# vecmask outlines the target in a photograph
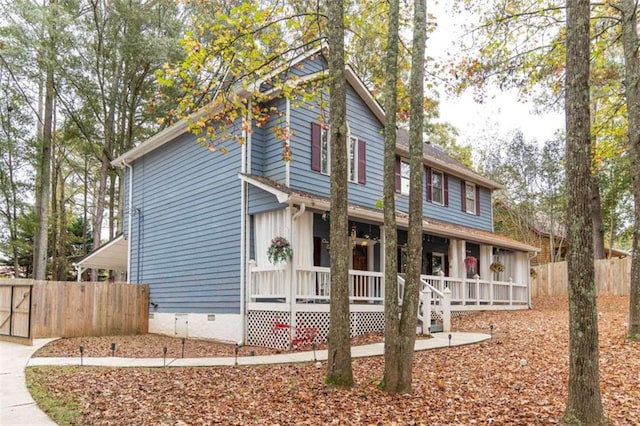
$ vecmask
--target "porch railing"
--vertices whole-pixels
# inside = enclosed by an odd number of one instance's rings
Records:
[[[328,301],[330,297],[330,268],[322,267],[308,267],[304,266],[297,268],[295,272],[296,282],[296,299],[305,301],[314,300],[321,301],[325,300]],[[379,272],[353,270],[349,270],[349,298],[351,302],[382,303],[384,294],[383,283],[383,274]]]
[[[261,267],[251,266],[250,271],[249,297],[252,302],[263,301],[284,302],[291,303],[291,289],[287,283],[293,278],[295,285],[295,300],[305,302],[328,302],[330,296],[331,282],[330,268],[309,266],[297,267],[293,272],[286,266],[277,266]],[[442,275],[421,275],[422,291],[430,290],[432,299],[430,305],[436,307],[440,302],[445,289],[450,289],[452,310],[470,308],[474,305],[528,305],[528,285],[516,283],[511,280],[505,282],[501,281],[483,280],[477,277],[471,279],[446,277]],[[382,272],[349,270],[349,294],[351,302],[361,303],[384,304],[384,276]],[[403,288],[399,283],[399,298],[401,301]]]
[[[504,282],[505,281],[482,280],[477,275],[473,278],[456,278],[441,276],[433,276],[425,275],[421,278],[439,291],[443,291],[444,288],[448,288],[452,291],[451,305],[522,305],[528,303],[528,285],[516,283],[511,280]]]

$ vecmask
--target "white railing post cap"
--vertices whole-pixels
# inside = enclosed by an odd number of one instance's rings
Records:
[[[445,287],[445,290],[444,288],[443,293],[447,294],[451,294],[452,292],[450,288],[449,287]]]

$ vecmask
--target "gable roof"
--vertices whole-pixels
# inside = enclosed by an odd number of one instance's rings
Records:
[[[423,216],[423,231],[444,237],[464,239],[479,243],[497,246],[508,249],[531,252],[539,252],[541,249],[492,232],[477,229],[441,221]],[[302,191],[296,190],[261,176],[240,173],[240,179],[275,196],[279,203],[305,204],[309,209],[324,210],[329,210],[331,199]],[[384,221],[383,210],[364,207],[349,203],[348,208],[348,214],[356,217],[381,223]],[[404,227],[408,227],[408,214],[401,212],[396,212],[397,224]]]
[[[181,120],[151,137],[137,146],[116,158],[110,163],[114,166],[124,166],[171,141],[177,137],[189,131],[189,124],[205,115],[219,111],[222,107],[209,104],[186,118]],[[494,190],[503,187],[494,181],[475,172],[437,148],[430,144],[424,144],[423,154],[425,164],[459,176]],[[260,78],[256,82],[245,88],[240,85],[235,90],[236,94],[244,98],[248,98],[266,82],[280,74],[288,68],[296,65],[306,59],[318,54],[326,55],[328,51],[326,44],[322,42],[320,45],[288,61]],[[385,113],[382,107],[366,87],[364,83],[350,65],[345,66],[345,79],[382,125],[385,121]],[[401,155],[408,155],[409,149],[409,133],[403,129],[397,129],[397,136],[396,151]],[[324,77],[325,72],[318,72],[304,77],[301,81]],[[280,93],[280,89],[276,88],[269,93],[274,97]]]
[[[476,172],[469,168],[461,162],[449,156],[440,148],[429,143],[423,143],[423,151],[424,163],[429,166],[459,176],[486,187],[493,189],[501,189],[502,185]],[[409,152],[409,133],[403,129],[398,129],[397,134],[397,151],[401,154],[408,156]]]

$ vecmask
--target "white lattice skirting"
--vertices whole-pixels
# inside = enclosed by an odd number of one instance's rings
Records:
[[[292,328],[276,327],[276,324],[284,324],[291,325],[290,312],[262,311],[248,311],[247,344],[251,345],[268,347],[278,349],[288,349],[296,337],[296,330]],[[371,333],[382,333],[384,329],[384,312],[352,312],[350,315],[351,337]],[[329,312],[296,312],[296,326],[299,331],[308,328],[313,328],[317,333],[312,343],[320,343],[326,341],[329,329]]]

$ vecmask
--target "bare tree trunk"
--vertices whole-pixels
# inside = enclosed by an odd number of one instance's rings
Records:
[[[48,27],[48,41],[45,54],[46,58],[45,64],[46,72],[44,114],[43,125],[36,181],[37,185],[36,192],[36,214],[38,221],[34,238],[34,251],[33,274],[34,279],[39,280],[46,279],[49,210],[51,179],[51,154],[53,134],[53,109],[54,87],[55,43],[54,35],[55,27]],[[50,0],[49,8],[55,18],[56,0]]]
[[[330,99],[330,134],[331,178],[330,236],[331,246],[330,259],[331,269],[330,324],[328,336],[328,357],[326,383],[340,387],[350,387],[354,384],[350,350],[350,327],[348,273],[350,250],[348,234],[347,190],[346,101],[344,50],[344,5],[342,0],[328,2],[329,83]]]
[[[570,362],[567,403],[563,420],[567,423],[590,425],[605,424],[600,388],[599,367],[598,330],[593,250],[591,188],[590,100],[589,95],[589,60],[590,56],[589,35],[590,3],[582,0],[568,0],[567,5],[566,78],[566,95],[565,103],[567,148],[566,153],[568,247],[569,305],[569,352]]]
[[[594,259],[605,259],[604,242],[604,226],[602,212],[600,191],[600,187],[597,176],[593,175],[592,177],[591,192],[592,211],[593,229],[594,253]]]
[[[634,0],[621,0],[619,4],[622,14],[622,37],[625,60],[625,85],[627,101],[628,128],[631,162],[632,187],[634,202],[634,226],[633,233],[630,296],[629,330],[628,335],[629,339],[636,341],[640,340],[640,86],[640,67],[638,63],[638,49],[639,43],[637,29],[637,6]]]
[[[416,336],[417,314],[419,305],[420,281],[422,253],[423,207],[423,179],[424,175],[423,154],[424,100],[424,73],[426,37],[426,0],[415,0],[414,4],[413,37],[413,45],[410,86],[410,145],[409,150],[410,176],[408,248],[408,257],[400,324],[399,382],[396,390],[400,393],[410,393],[412,381],[412,366]]]
[[[385,66],[387,79],[384,94],[385,118],[384,175],[383,194],[384,220],[385,284],[385,328],[384,371],[381,387],[388,392],[395,392],[398,386],[399,376],[399,310],[397,268],[397,229],[395,209],[396,137],[397,87],[398,71],[399,22],[399,0],[389,0],[389,27],[387,39],[387,50],[385,60]]]

